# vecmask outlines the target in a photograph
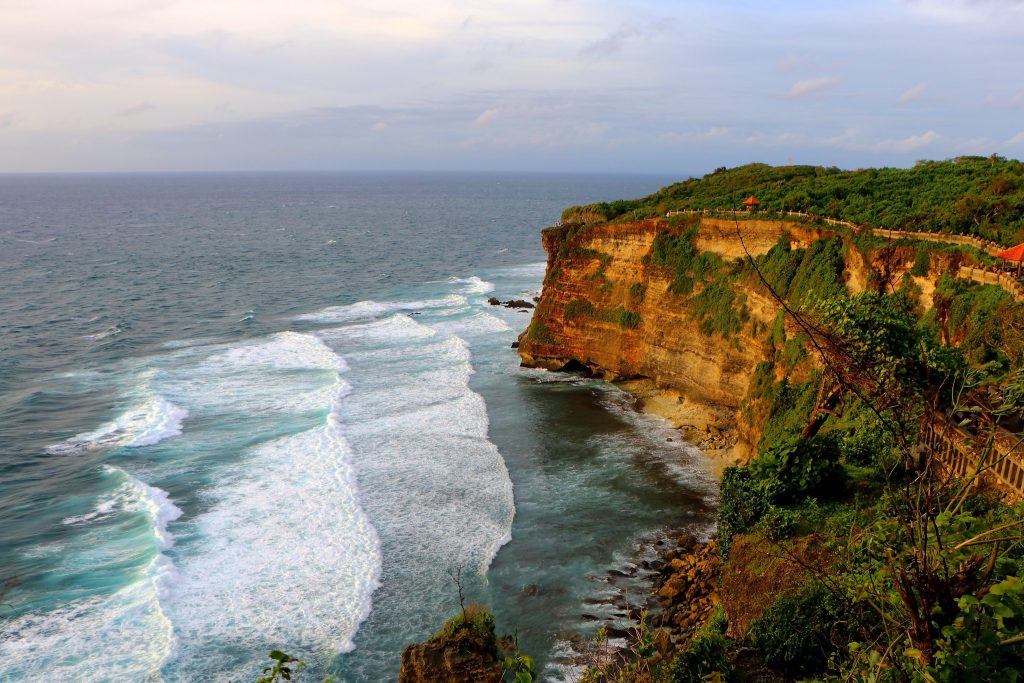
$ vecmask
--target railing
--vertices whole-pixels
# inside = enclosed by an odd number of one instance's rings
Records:
[[[819,221],[831,226],[842,226],[855,230],[865,231],[877,236],[893,239],[905,238],[971,246],[990,254],[999,252],[1004,248],[993,241],[983,239],[975,236],[913,231],[905,231],[859,225],[852,222],[824,216],[802,212],[790,211],[779,212],[783,215],[802,218],[814,221]],[[665,217],[686,214],[715,215],[734,215],[757,216],[757,212],[711,209],[670,210]]]
[[[982,452],[975,443],[972,435],[951,423],[946,417],[937,414],[927,424],[921,435],[921,442],[928,448],[932,457],[936,458],[947,468],[951,475],[961,478],[976,472],[981,465]],[[1024,462],[1019,454],[1015,454],[1017,437],[1004,431],[1001,438],[994,439],[994,446],[987,455],[983,475],[995,484],[1009,493],[1016,501],[1024,497]]]
[[[1024,288],[1016,277],[1003,273],[965,266],[961,266],[958,273],[958,277],[962,279],[969,279],[982,284],[996,285],[1001,287],[1010,294],[1018,302],[1024,300]]]

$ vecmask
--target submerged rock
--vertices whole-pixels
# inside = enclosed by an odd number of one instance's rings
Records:
[[[504,302],[495,297],[491,297],[487,300],[490,305],[501,305],[508,308],[523,309],[531,309],[535,308],[534,304],[521,299],[505,301]]]

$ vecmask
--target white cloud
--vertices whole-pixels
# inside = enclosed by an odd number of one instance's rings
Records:
[[[498,115],[498,109],[492,108],[484,111],[475,120],[476,125],[481,126],[485,126],[491,123]]]
[[[1008,146],[1024,146],[1024,131],[1021,131],[1007,140],[1005,144]]]
[[[827,77],[823,78],[816,78],[801,80],[793,84],[788,93],[788,97],[793,98],[797,98],[809,95],[816,92],[833,87],[839,83],[838,79],[834,78]]]
[[[388,127],[386,123],[382,121],[378,121],[371,126],[371,130],[375,132],[381,132],[385,131]]]
[[[899,96],[898,101],[901,104],[906,104],[920,99],[926,90],[927,86],[923,83],[920,83],[906,90]]]
[[[940,137],[934,130],[930,130],[922,134],[909,136],[902,139],[880,141],[870,146],[873,151],[884,152],[891,152],[904,153],[914,151],[929,146],[938,140]]]

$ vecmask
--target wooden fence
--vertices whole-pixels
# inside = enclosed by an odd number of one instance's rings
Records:
[[[921,435],[921,441],[933,458],[938,459],[953,476],[961,478],[979,471],[985,446],[976,442],[975,437],[954,424],[948,418],[936,414],[927,424]],[[1024,499],[1024,463],[1017,443],[1020,437],[1001,430],[986,458],[983,477],[1006,492],[1012,501]]]
[[[996,285],[1001,287],[1010,294],[1018,302],[1024,300],[1024,288],[1015,276],[1000,272],[965,266],[961,266],[958,273],[958,277],[962,279],[969,279],[983,284]]]
[[[889,239],[898,239],[903,238],[971,246],[989,254],[994,254],[1004,249],[1000,244],[974,236],[940,233],[897,230],[865,226],[834,218],[796,211],[773,212],[774,213],[819,222],[832,226],[841,226],[860,231],[864,231],[877,236]],[[668,211],[666,217],[685,214],[745,216],[755,217],[759,214],[745,211],[708,209],[690,210]],[[771,212],[763,216],[770,220]]]

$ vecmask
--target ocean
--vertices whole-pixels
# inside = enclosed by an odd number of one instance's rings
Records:
[[[523,649],[537,658],[546,680],[559,680],[571,667],[575,644],[607,619],[623,619],[612,597],[643,602],[642,587],[610,579],[609,570],[633,565],[653,538],[682,529],[711,532],[715,484],[699,453],[681,442],[666,423],[636,411],[628,394],[597,380],[520,368],[512,343],[529,322],[529,314],[487,304],[487,297],[527,299],[538,294],[544,269],[539,229],[554,223],[565,205],[648,194],[674,178],[641,176],[295,173],[0,176],[0,604],[0,681],[252,681],[277,647],[308,662],[301,680],[388,681],[396,678],[403,646],[426,638],[459,608],[453,574],[461,570],[468,599],[492,607],[501,632],[518,631]]]

